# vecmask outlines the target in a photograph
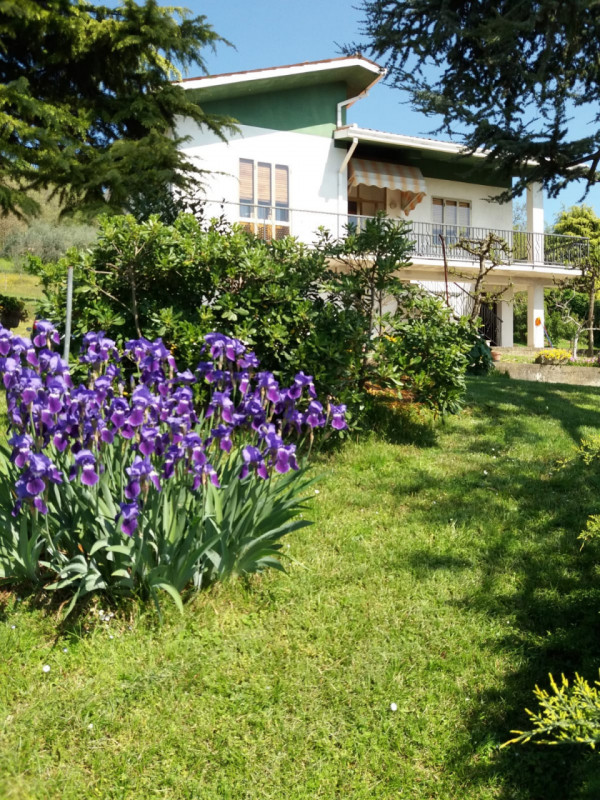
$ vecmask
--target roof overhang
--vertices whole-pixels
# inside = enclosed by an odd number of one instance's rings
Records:
[[[410,149],[424,151],[428,151],[432,154],[436,153],[446,156],[460,156],[480,158],[484,158],[488,155],[487,151],[481,150],[471,153],[459,144],[444,141],[398,134],[363,128],[354,125],[350,125],[339,128],[334,131],[334,140],[351,143],[356,139],[359,144],[379,145],[386,148]]]
[[[375,78],[383,73],[383,69],[374,62],[361,56],[349,56],[313,62],[308,62],[280,67],[185,79],[176,83],[187,89],[201,89],[204,101],[283,90],[335,82],[346,83],[349,98],[361,93],[372,84]]]

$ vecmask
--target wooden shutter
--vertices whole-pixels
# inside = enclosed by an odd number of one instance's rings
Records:
[[[433,223],[437,225],[441,225],[444,221],[443,210],[443,200],[438,198],[433,198],[433,206],[432,210],[433,216]]]
[[[275,203],[278,208],[289,208],[289,170],[287,166],[279,165],[275,165]]]
[[[240,198],[240,202],[248,203],[252,204],[254,201],[254,161],[247,159],[239,159],[239,166]]]
[[[258,188],[258,203],[261,205],[271,206],[271,165],[260,161],[258,164],[257,178]]]

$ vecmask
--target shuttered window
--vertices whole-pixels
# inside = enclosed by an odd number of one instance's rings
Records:
[[[277,221],[289,221],[289,167],[282,165],[275,165],[275,195],[276,217]]]
[[[447,225],[458,226],[461,228],[468,228],[471,224],[471,202],[451,200],[439,198],[433,198],[432,215],[434,225]]]
[[[240,159],[239,164],[240,200],[240,217],[253,217],[254,192],[254,161],[246,159]]]
[[[275,207],[275,220],[289,222],[289,167],[278,164],[274,165],[264,162],[255,162],[249,159],[239,159],[240,206],[240,217],[250,217],[264,220],[272,218],[272,208]]]
[[[459,202],[458,207],[458,225],[461,227],[470,227],[471,223],[471,207],[470,203],[466,202]]]
[[[257,166],[258,206],[258,219],[266,219],[270,218],[270,214],[272,203],[271,180],[271,165],[260,161]]]
[[[240,208],[240,217],[255,221],[244,223],[244,227],[265,239],[279,239],[290,234],[289,223],[290,218],[289,203],[289,166],[259,162],[248,159],[239,159]]]

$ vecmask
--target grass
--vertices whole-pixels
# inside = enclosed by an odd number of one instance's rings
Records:
[[[579,439],[600,427],[599,390],[525,383],[495,377],[471,381],[468,410],[433,430],[423,419],[344,446],[315,466],[323,476],[313,503],[314,526],[289,541],[289,576],[274,573],[217,587],[190,602],[183,617],[170,611],[163,626],[135,603],[117,609],[109,622],[99,620],[98,605],[89,607],[80,618],[57,630],[56,609],[5,594],[0,609],[0,797],[4,800],[94,798],[273,798],[399,798],[449,800],[581,800],[599,796],[598,758],[575,748],[514,747],[498,750],[513,728],[523,728],[535,683],[546,684],[548,672],[580,672],[592,680],[600,663],[600,589],[597,571],[598,554],[591,546],[580,552],[577,536],[588,514],[598,511],[599,476],[573,459]]]
[[[15,269],[11,262],[5,259],[0,259],[0,294],[17,297],[25,301],[26,309],[28,313],[28,319],[20,324],[14,332],[20,335],[28,335],[28,331],[31,327],[32,321],[35,317],[35,304],[42,296],[42,288],[37,277]]]

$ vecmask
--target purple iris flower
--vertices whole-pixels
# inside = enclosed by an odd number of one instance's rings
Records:
[[[139,514],[139,509],[136,502],[130,503],[120,503],[120,512],[117,514],[116,521],[122,517],[121,528],[126,535],[132,536],[138,525],[137,521]]]
[[[229,349],[233,353],[234,357],[230,360],[235,361],[235,349],[233,345],[233,340],[226,336],[216,332],[208,334],[203,338],[209,346],[211,355],[213,359],[219,359],[226,355],[226,350]]]
[[[231,438],[231,428],[225,425],[221,425],[211,430],[212,438],[213,436],[219,442],[220,449],[228,453],[231,451],[233,444]]]
[[[245,478],[249,473],[251,468],[254,468],[259,476],[264,479],[268,479],[268,474],[263,455],[259,449],[252,445],[248,445],[242,449],[242,456],[244,464],[240,473],[240,479]]]
[[[275,470],[281,474],[287,473],[290,469],[297,470],[299,469],[295,454],[296,448],[294,444],[283,446],[277,447],[274,463]]]
[[[75,456],[75,463],[70,472],[69,476],[69,480],[74,480],[81,469],[81,483],[87,486],[93,486],[98,482],[99,478],[96,469],[96,458],[90,450],[82,449]]]
[[[262,372],[257,374],[257,384],[259,388],[264,389],[266,396],[271,402],[276,403],[280,401],[281,397],[281,393],[279,390],[279,384],[271,372]]]
[[[238,359],[238,363],[241,369],[256,369],[259,365],[259,361],[254,352],[250,351],[245,353],[242,357]]]
[[[28,464],[31,456],[33,444],[33,440],[31,436],[27,434],[19,435],[15,434],[7,441],[14,447],[11,456],[11,461],[20,469]]]
[[[15,486],[17,497],[17,503],[13,511],[13,515],[17,514],[24,501],[32,501],[35,508],[45,515],[48,510],[42,496],[46,489],[47,482],[62,483],[62,475],[50,459],[43,454],[31,453],[28,467],[16,481]]]
[[[188,369],[181,373],[177,373],[176,378],[177,382],[184,384],[192,384],[196,382],[196,379],[192,372]]]
[[[160,492],[160,481],[157,473],[149,459],[137,456],[130,467],[125,469],[131,480],[125,490],[125,496],[131,500],[135,499],[146,485],[148,481],[151,481],[155,488]]]
[[[11,351],[13,335],[11,334],[10,330],[4,328],[0,326],[0,356],[6,357],[9,353]]]
[[[345,404],[336,405],[330,404],[331,421],[331,425],[335,430],[341,430],[348,427],[345,418],[346,408]]]
[[[326,419],[323,413],[323,407],[321,403],[313,399],[309,404],[304,420],[307,425],[311,428],[322,427],[326,424]]]
[[[114,341],[106,336],[103,330],[98,332],[89,332],[84,336],[81,350],[80,359],[81,363],[87,363],[93,365],[106,362],[111,358],[118,360],[118,353]]]
[[[34,336],[33,339],[33,343],[37,348],[49,347],[51,342],[56,344],[60,344],[60,336],[54,325],[48,321],[42,320],[35,320],[33,327]]]

